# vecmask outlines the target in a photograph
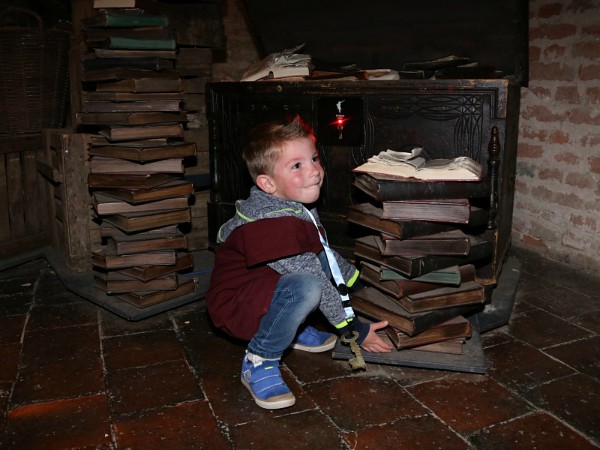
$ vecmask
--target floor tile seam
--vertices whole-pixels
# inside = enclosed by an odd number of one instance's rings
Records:
[[[27,326],[29,322],[29,318],[24,327],[23,333],[32,334],[38,334],[43,333],[48,331],[55,332],[60,332],[60,330],[71,329],[79,327],[97,328],[97,323],[91,322],[80,324],[75,324],[57,327],[43,328],[38,328],[38,327],[31,329],[27,330]],[[99,330],[97,335],[99,339]]]
[[[100,358],[102,365],[102,381],[106,390],[107,404],[107,408],[110,422],[109,426],[111,435],[112,444],[114,448],[118,448],[117,441],[117,432],[115,428],[115,422],[116,414],[111,401],[112,398],[108,381],[108,370],[106,365],[103,341],[101,337],[101,310],[98,308],[96,322],[98,335],[99,337]]]
[[[552,286],[546,287],[539,289],[534,289],[528,290],[527,288],[523,288],[520,283],[517,287],[516,294],[520,301],[523,297],[532,296],[538,296],[542,294],[555,292],[556,286]],[[550,281],[542,280],[536,277],[539,281],[549,285]],[[533,277],[533,275],[529,275]]]
[[[389,421],[381,423],[377,423],[367,424],[361,427],[357,430],[365,430],[380,427],[393,425],[404,420],[409,419],[432,418],[437,420],[445,425],[449,428],[452,428],[447,423],[428,408],[423,414],[407,414],[396,416]],[[453,429],[452,430],[454,434],[455,434],[464,441],[468,444],[463,434]]]
[[[98,393],[93,395],[89,395],[73,397],[65,398],[58,399],[40,402],[29,403],[21,405],[20,407],[28,406],[32,405],[48,403],[48,404],[53,403],[59,402],[63,400],[67,401],[77,399],[92,398],[100,396]],[[10,424],[7,416],[6,432],[6,436],[8,436],[9,428]],[[111,449],[116,449],[117,447],[115,443],[114,436],[111,443]],[[109,402],[107,394],[103,395],[106,399],[107,407]],[[112,435],[112,423],[108,423]],[[52,449],[52,446],[47,448]],[[110,416],[109,419],[110,421]],[[96,447],[99,448],[101,447]]]
[[[524,391],[520,396],[527,400],[524,394],[528,394],[537,389],[544,386],[550,385],[559,381],[566,380],[566,379],[578,376],[583,376],[595,382],[600,384],[600,382],[589,376],[585,374],[578,371],[574,371],[576,372],[556,377],[550,380],[544,381],[531,388]]]
[[[43,358],[37,358],[33,361],[28,361],[19,365],[18,368],[21,369],[25,369],[29,367],[35,367],[41,364],[45,364],[59,362],[68,362],[77,360],[81,360],[84,358],[90,358],[86,363],[93,363],[93,359],[100,357],[100,349],[94,351],[94,353],[87,351],[82,351],[78,354],[71,354],[67,356],[54,357],[47,360]],[[86,368],[91,366],[85,365]]]
[[[334,422],[330,415],[326,414],[311,397],[311,401],[315,404],[315,408],[305,408],[298,410],[271,410],[272,415],[271,417],[273,420],[308,413],[315,412],[319,413],[339,434],[340,439],[343,439],[344,435],[355,430],[346,430],[342,428]],[[231,428],[236,429],[251,424],[256,423],[261,419],[255,419],[236,423],[227,423],[222,421],[218,421],[226,426],[228,433],[229,433]],[[233,441],[229,440],[227,441],[231,442]],[[351,447],[348,447],[349,450]]]
[[[233,441],[230,434],[230,424],[222,420],[220,420],[214,407],[209,397],[204,390],[202,386],[198,383],[200,390],[205,398],[199,401],[206,402],[207,406],[210,410],[211,416],[215,422],[215,427],[223,437],[228,444],[229,444],[230,448],[234,448]]]
[[[494,349],[498,347],[503,345],[507,345],[511,343],[511,340],[506,340],[498,342],[497,342],[490,344],[483,343],[482,347],[484,352],[484,353],[490,349]],[[502,333],[507,337],[505,338],[516,339],[515,337],[509,335],[506,331],[502,331]]]
[[[559,422],[572,431],[586,440],[591,444],[599,448],[600,448],[600,442],[592,437],[587,435],[580,430],[576,428],[568,422],[561,418],[557,416],[551,411],[543,411],[545,412]]]
[[[10,384],[10,390],[8,393],[3,410],[1,411],[5,421],[4,430],[4,432],[6,432],[8,428],[8,412],[12,409],[10,408],[11,404],[11,400],[14,390],[16,383],[16,377]],[[0,432],[1,435],[3,433],[1,432]]]
[[[62,306],[69,305],[88,304],[90,301],[76,294],[71,291],[65,290],[67,291],[55,293],[49,296],[42,295],[43,299],[38,298],[37,295],[34,295],[34,303],[39,306]],[[59,297],[63,297],[66,295],[73,299],[77,299],[75,300],[54,303],[52,300]]]
[[[3,312],[0,308],[0,318],[9,319],[16,317],[22,316],[30,313],[29,312],[29,311],[24,312],[22,311],[15,312],[13,313],[9,313],[5,311]],[[0,295],[0,307],[1,305],[2,299]],[[33,304],[32,302],[30,305]]]
[[[549,350],[563,346],[585,341],[591,339],[599,337],[597,336],[599,335],[594,332],[589,330],[586,330],[590,332],[590,335],[569,340],[564,341],[556,344],[548,345],[549,346],[539,348],[539,350],[544,351]],[[598,356],[600,357],[600,352]]]
[[[146,330],[141,330],[129,331],[125,330],[118,333],[109,334],[101,328],[101,332],[100,339],[108,339],[120,337],[134,336],[139,334],[155,332],[168,330],[172,330],[172,328],[165,328],[160,327],[152,329]]]
[[[33,297],[36,301],[40,297],[51,299],[61,295],[68,294],[72,294],[72,291],[65,287],[64,283],[60,279],[54,270],[50,269],[42,269],[34,285],[33,293]],[[44,295],[43,291],[43,287],[42,283],[45,281],[49,282],[56,281],[60,284],[54,286],[58,288],[62,288],[62,292],[53,292],[48,296]],[[81,302],[85,301],[82,297]]]
[[[24,363],[24,344],[25,334],[27,329],[27,325],[30,317],[31,307],[30,307],[23,325],[23,329],[21,333],[21,347],[18,359],[17,364],[16,372],[11,384],[11,389],[9,394],[7,398],[5,409],[5,417],[7,417],[8,411],[11,410],[12,400],[16,385],[22,370],[30,365]]]
[[[515,416],[503,421],[498,422],[475,431],[465,434],[469,440],[469,441],[477,435],[484,432],[492,430],[497,427],[506,425],[516,421],[524,419],[539,414],[545,414],[551,417],[564,426],[583,438],[588,441],[594,441],[588,436],[587,436],[579,430],[575,428],[563,419],[562,419],[551,412],[544,409],[539,408],[526,412],[526,413]]]
[[[70,328],[87,325],[92,325],[96,324],[96,322],[90,321],[91,322],[86,322],[70,324],[58,326],[40,327],[36,327],[35,330],[41,330],[39,331],[46,330],[57,330],[61,329]]]
[[[539,264],[544,263],[551,267],[552,269],[564,272],[578,274],[581,272],[587,277],[591,279],[600,281],[599,277],[593,273],[585,271],[581,269],[558,260],[553,259],[544,256],[519,245],[514,244],[514,246],[511,250],[511,254],[522,262],[522,271],[531,270],[539,270]]]
[[[566,363],[551,355],[547,354],[545,350],[554,348],[562,346],[562,345],[585,340],[595,336],[588,336],[563,342],[548,346],[544,347],[537,347],[531,343],[512,334],[507,329],[506,335],[516,342],[525,346],[529,348],[540,352],[554,360],[568,366]],[[484,350],[489,349],[495,348],[504,345],[511,345],[512,343],[510,340],[505,342],[500,342],[491,346],[485,347]]]
[[[29,310],[25,316],[25,318],[21,332],[20,341],[20,342],[23,346],[24,343],[25,335],[30,318],[31,311],[31,307],[30,306]]]
[[[35,300],[32,295],[20,292],[15,293],[7,293],[9,294],[0,293],[0,301],[8,301],[19,302],[21,305],[30,307],[35,304]],[[20,315],[24,313],[18,313],[10,315],[9,316],[7,312],[5,317],[11,317],[14,315]],[[23,299],[19,297],[24,297]],[[20,301],[25,300],[27,301]]]
[[[519,318],[526,317],[528,313],[530,313],[533,309],[544,312],[553,317],[585,331],[589,332],[593,334],[597,334],[596,332],[588,330],[580,325],[573,322],[569,318],[565,318],[553,312],[543,308],[537,305],[532,304],[525,301],[532,309],[524,311],[520,313],[511,315],[508,326],[513,319],[514,318]],[[507,330],[507,334],[510,333],[510,326]]]
[[[215,413],[209,401],[209,407],[215,421],[216,427],[220,434],[228,445],[230,449],[234,450],[236,449],[234,441],[231,435],[231,425],[215,417]]]
[[[536,308],[546,312],[550,314],[557,315],[552,310],[539,305],[528,300],[528,297],[537,299],[541,297],[541,295],[538,291],[538,293],[532,293],[524,295],[518,300],[517,305],[524,303],[528,306],[532,308]],[[583,314],[588,314],[593,313],[600,312],[600,304],[596,307],[592,307],[591,310],[585,311],[586,312],[575,311],[571,314],[566,316],[557,316],[574,324],[574,320],[579,317]],[[592,296],[581,294],[587,297],[587,301],[591,301]],[[528,312],[526,310],[518,314],[519,315]]]
[[[452,433],[468,445],[471,446],[470,442],[466,438],[462,433],[455,429],[438,415],[430,408],[426,404],[420,400],[408,389],[404,389],[408,396],[414,400],[417,403],[423,407],[427,413],[427,414],[436,419],[441,423],[445,425]]]
[[[454,372],[442,370],[437,370],[440,375],[433,378],[422,380],[417,380],[411,383],[403,384],[397,381],[396,382],[407,391],[410,388],[416,387],[422,384],[434,382],[439,382],[451,377],[455,375],[458,372]],[[405,368],[412,369],[414,368],[408,366]],[[396,379],[392,376],[391,377],[392,379]]]
[[[563,419],[558,417],[548,409],[544,408],[530,400],[524,395],[532,392],[533,390],[538,389],[542,386],[548,385],[557,381],[580,375],[585,376],[593,381],[598,381],[581,373],[577,372],[575,373],[569,374],[562,376],[540,383],[533,387],[524,391],[523,393],[516,391],[513,389],[492,377],[494,381],[503,387],[514,395],[518,397],[532,408],[530,414],[542,412],[550,415],[560,422],[584,437],[589,440],[590,438],[581,431],[569,424]]]
[[[190,403],[203,402],[209,404],[208,399],[202,392],[202,397],[184,400],[162,403],[160,405],[147,408],[143,408],[128,412],[118,412],[118,408],[115,408],[113,404],[116,398],[113,391],[114,387],[107,381],[105,382],[107,391],[108,405],[111,431],[115,447],[118,448],[118,439],[116,427],[117,423],[121,421],[125,418],[136,417],[140,417],[152,412],[157,412],[168,408],[172,408]],[[128,369],[121,369],[124,371]],[[122,370],[112,372],[117,372]]]
[[[318,402],[305,390],[305,386],[311,386],[320,384],[324,382],[343,380],[353,378],[361,378],[362,373],[350,372],[348,375],[323,379],[312,382],[304,382],[300,381],[290,368],[286,366],[289,373],[290,372],[295,380],[303,390],[304,395],[307,395],[315,405],[314,411],[318,411],[330,421],[336,428],[345,433],[353,430],[345,430],[338,426],[325,411],[324,412]],[[390,374],[384,374],[378,373],[376,376],[387,379],[394,383],[408,395],[414,398],[408,391],[404,385],[403,385],[395,378]],[[397,420],[401,420],[400,416]],[[407,415],[402,417],[408,417]],[[373,424],[374,426],[378,424]],[[446,375],[441,376],[445,377]]]
[[[288,365],[281,361],[281,365],[286,367],[288,372],[289,372],[297,383],[301,387],[318,385],[323,383],[332,382],[340,380],[346,380],[352,378],[359,378],[358,374],[352,372],[345,375],[332,376],[332,377],[319,378],[313,381],[304,381],[300,380],[294,372]]]
[[[16,265],[11,268],[0,268],[0,283],[12,283],[13,281],[18,282],[18,280],[31,280],[32,277],[39,279],[42,268],[35,270],[36,273],[29,273],[25,274],[21,271],[29,269],[20,269],[21,265]],[[10,270],[14,270],[14,274],[7,273],[3,273]],[[0,257],[0,263],[3,261]]]
[[[523,396],[523,394],[510,387],[506,385],[502,382],[494,377],[489,373],[482,375],[500,386],[512,395],[520,400],[526,404],[528,409],[529,409],[528,414],[536,411],[547,411],[543,409]],[[464,435],[466,436],[479,431],[479,430],[468,433],[465,433]],[[454,431],[463,436],[463,434],[455,430]],[[407,392],[414,397],[410,391]],[[415,398],[416,402],[419,400]],[[422,405],[428,409],[425,405]],[[440,417],[443,423],[445,423]],[[446,425],[450,426],[449,424]]]
[[[75,395],[71,395],[60,397],[36,400],[20,402],[14,404],[7,402],[8,407],[7,410],[7,420],[8,418],[8,413],[15,410],[25,407],[30,406],[47,404],[56,403],[66,401],[76,400],[88,398],[92,398],[102,396],[109,398],[109,392],[106,390],[102,390],[98,391],[90,391],[82,393]]]
[[[600,336],[599,332],[593,329],[587,328],[586,326],[578,324],[574,320],[580,317],[582,317],[582,315],[578,315],[573,317],[571,323],[587,331],[593,336],[590,337],[595,337]],[[584,313],[583,316],[584,315],[588,313]],[[597,311],[598,312],[600,312],[600,310]],[[596,311],[592,311],[595,313]]]
[[[509,326],[513,319],[522,317],[532,310],[540,310],[545,311],[536,305],[529,303],[525,300],[521,300],[516,304],[514,305],[513,310],[510,315],[509,320],[505,326]],[[525,309],[521,311],[514,311],[514,307],[525,308],[529,307],[529,309]]]
[[[521,273],[528,276],[532,276],[544,281],[557,284],[557,280],[564,279],[575,280],[575,283],[590,285],[595,286],[600,286],[600,278],[597,274],[575,268],[566,264],[562,264],[548,258],[540,258],[535,263],[521,259],[522,263]],[[561,277],[555,275],[559,272]]]
[[[357,428],[347,430],[342,428],[333,422],[333,420],[328,416],[329,421],[332,422],[334,427],[338,430],[340,439],[341,439],[344,450],[354,450],[357,445],[358,437],[359,433],[384,427],[388,427],[407,418],[416,418],[428,416],[431,417],[429,413],[422,415],[415,415],[399,417],[384,423],[379,423],[365,424]]]
[[[99,336],[102,341],[114,339],[121,338],[121,339],[126,338],[147,335],[168,331],[173,332],[174,336],[177,337],[177,333],[173,329],[167,328],[161,328],[163,329],[149,330],[142,330],[135,332],[121,334],[117,335],[105,336]],[[181,342],[178,340],[179,344]],[[100,329],[99,332],[100,334]]]
[[[122,367],[117,367],[113,368],[107,367],[107,372],[108,376],[121,373],[126,371],[130,371],[156,367],[179,361],[184,362],[187,367],[191,369],[191,367],[187,361],[184,354],[184,357],[164,360],[153,362],[148,364],[132,366]]]
[[[139,418],[153,412],[159,412],[164,410],[168,408],[173,408],[186,405],[186,404],[201,403],[208,403],[208,399],[193,399],[189,400],[184,400],[176,402],[164,404],[158,406],[154,406],[146,408],[138,409],[134,411],[125,412],[119,413],[115,413],[112,419],[113,423],[119,422],[124,419],[135,418]]]
[[[41,283],[42,283],[42,278],[44,275],[45,268],[40,268],[39,272],[37,275],[35,282],[33,283],[32,292],[32,298],[34,302],[37,297],[36,293],[37,293]]]
[[[583,295],[590,296],[595,295],[593,290],[587,289],[582,289],[578,288],[572,284],[561,282],[561,277],[556,277],[549,279],[545,277],[539,276],[539,272],[535,272],[535,273],[524,270],[523,273],[539,280],[544,283],[553,285],[557,287],[575,292]],[[593,277],[588,274],[584,274],[584,276],[587,280],[578,281],[579,284],[588,283],[596,284],[600,287],[600,279]],[[571,279],[580,275],[580,273],[571,270],[567,272],[564,272],[562,278],[565,279]],[[552,288],[544,288],[545,291]]]
[[[216,422],[217,417],[211,402],[209,401],[209,397],[204,387],[201,375],[192,362],[193,356],[185,344],[185,338],[184,333],[178,326],[175,317],[169,312],[169,318],[171,321],[176,339],[179,345],[186,365],[194,377],[199,390],[203,396],[208,402],[211,413]]]
[[[561,364],[566,367],[570,369],[575,373],[581,373],[580,371],[570,366],[570,365],[563,361],[545,352],[544,349],[536,347],[530,343],[519,338],[509,334],[509,336],[517,342],[529,348],[539,352],[550,359]],[[500,343],[497,345],[511,345],[511,342],[505,342],[504,343]],[[492,377],[498,383],[504,385],[496,379],[488,372],[488,376]],[[558,377],[554,379],[562,378],[563,376]],[[493,348],[492,346],[487,348]],[[541,382],[538,386],[542,384]]]

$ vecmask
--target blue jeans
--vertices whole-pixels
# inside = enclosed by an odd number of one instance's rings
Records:
[[[322,282],[320,278],[314,275],[306,273],[284,274],[277,283],[269,309],[260,322],[259,329],[248,345],[248,351],[265,359],[279,359],[293,341],[299,328],[309,315],[318,308],[322,293]],[[318,256],[326,276],[330,275],[329,267],[323,251]]]

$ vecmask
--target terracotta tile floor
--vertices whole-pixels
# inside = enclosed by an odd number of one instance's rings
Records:
[[[367,372],[351,373],[345,361],[333,360],[329,354],[288,353],[284,359],[284,376],[298,398],[294,408],[270,412],[258,408],[238,379],[244,344],[226,339],[210,327],[202,301],[137,322],[128,322],[67,291],[44,259],[36,260],[0,272],[0,448],[5,449],[251,449],[278,448],[349,449],[577,449],[600,448],[600,281],[541,259],[521,254],[522,272],[510,324],[482,335],[487,371],[484,375],[371,364]]]

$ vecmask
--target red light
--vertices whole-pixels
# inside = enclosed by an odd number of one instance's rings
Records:
[[[343,127],[347,121],[351,120],[342,116],[338,116],[330,125],[334,125],[338,127]]]

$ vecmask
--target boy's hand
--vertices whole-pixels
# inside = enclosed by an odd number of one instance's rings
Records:
[[[378,322],[370,324],[369,332],[367,336],[360,345],[360,347],[367,351],[372,352],[391,352],[393,348],[390,344],[382,340],[376,333],[376,331],[384,328],[389,325],[387,321]]]

